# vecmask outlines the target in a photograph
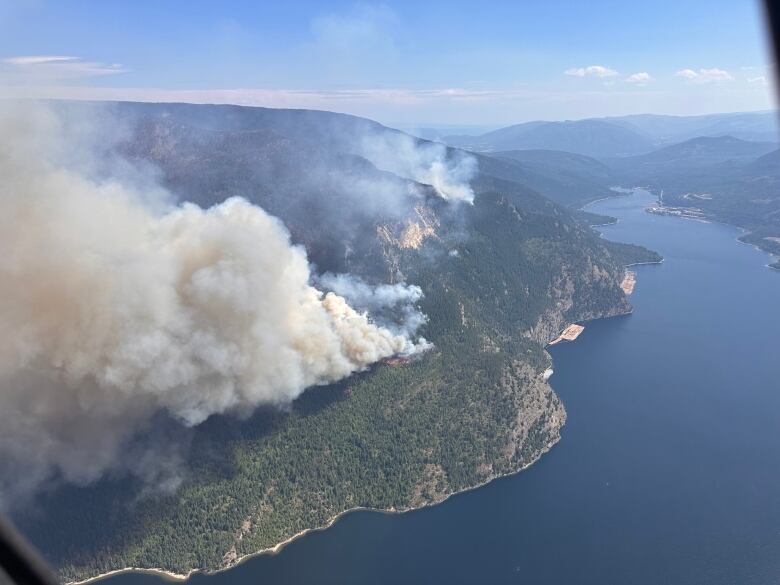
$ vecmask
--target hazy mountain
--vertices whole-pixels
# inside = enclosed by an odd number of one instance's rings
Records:
[[[753,161],[745,167],[744,172],[746,176],[760,177],[763,176],[780,177],[780,149],[775,149]]]
[[[780,139],[776,111],[716,114],[701,116],[671,116],[650,114],[588,119],[576,121],[552,122],[537,121],[514,125],[476,136],[471,133],[453,134],[442,139],[448,144],[479,152],[489,152],[522,149],[543,149],[567,151],[599,158],[611,158],[643,154],[665,145],[682,142],[697,137],[710,137],[731,136],[740,140],[777,143]]]
[[[567,206],[578,207],[590,201],[615,194],[610,188],[619,184],[611,168],[596,159],[575,153],[547,150],[515,150],[491,153],[489,158],[495,161],[486,160],[484,156],[479,158],[481,170],[496,176],[502,176],[527,185],[552,200]]]
[[[768,167],[771,163],[771,157],[762,163],[756,160],[776,150],[776,145],[768,142],[753,142],[741,140],[730,136],[700,137],[662,148],[647,154],[629,157],[606,159],[606,163],[610,166],[617,181],[624,185],[641,185],[664,191],[670,197],[691,192],[708,193],[712,191],[723,191],[729,185],[748,180],[763,166]]]
[[[670,143],[681,142],[691,138],[703,136],[719,136],[728,135],[745,140],[778,142],[780,138],[778,131],[778,119],[776,110],[756,112],[730,113],[695,116],[672,116],[645,114],[603,118],[604,121],[615,123],[640,132],[659,143]]]
[[[496,126],[475,126],[471,125],[457,126],[450,125],[442,126],[429,126],[421,125],[410,126],[404,125],[396,126],[392,126],[397,129],[422,139],[441,142],[446,142],[445,137],[453,135],[478,136],[487,132],[494,130]]]
[[[467,136],[450,136],[445,138],[447,144],[479,152],[487,152],[534,149],[557,150],[581,154],[593,157],[607,157],[626,156],[651,151],[654,145],[654,141],[638,131],[625,126],[602,120],[590,119],[588,120],[553,122],[531,122],[507,127],[475,137]]]
[[[609,159],[608,163],[615,169],[627,169],[633,177],[641,178],[646,173],[661,173],[687,172],[694,168],[722,165],[732,167],[749,162],[776,149],[777,145],[770,142],[754,142],[741,140],[732,136],[709,137],[703,136],[661,148],[653,152],[637,156]]]

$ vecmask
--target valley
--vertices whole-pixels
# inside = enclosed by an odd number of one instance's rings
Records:
[[[458,145],[501,161],[512,160],[519,166],[512,171],[541,193],[559,203],[576,208],[608,195],[610,188],[630,186],[650,189],[660,200],[651,212],[695,219],[706,219],[735,225],[745,230],[740,240],[779,256],[780,247],[774,239],[780,236],[780,157],[776,112],[768,111],[685,117],[650,115],[629,116],[549,123],[536,122],[512,126],[474,137],[453,136],[441,139],[449,144]],[[770,265],[777,268],[780,264],[776,261]]]
[[[780,582],[780,399],[776,374],[780,281],[780,2],[763,1],[611,2],[309,1],[275,2],[72,2],[0,0],[0,515],[0,585],[654,585],[764,585]]]
[[[637,244],[602,239],[591,225],[611,223],[607,205],[578,210],[586,202],[625,195],[616,185],[647,184],[664,192],[663,206],[648,207],[650,213],[700,219],[719,217],[706,205],[723,200],[716,189],[684,179],[686,202],[697,191],[696,208],[675,205],[675,169],[719,166],[732,147],[745,153],[748,168],[758,148],[728,139],[707,141],[708,154],[700,164],[701,148],[683,148],[697,160],[683,163],[664,146],[659,153],[599,161],[589,155],[543,150],[472,153],[420,140],[367,120],[330,113],[253,108],[122,103],[111,105],[63,103],[64,112],[98,107],[130,121],[131,133],[114,146],[116,154],[137,165],[153,165],[162,185],[179,199],[207,207],[239,194],[285,222],[294,244],[303,247],[326,287],[329,275],[349,275],[371,285],[413,285],[420,288],[421,335],[429,346],[418,355],[390,357],[337,383],[310,388],[287,408],[261,407],[246,418],[218,415],[186,430],[170,417],[157,420],[161,432],[176,436],[185,477],[173,493],[146,493],[138,478],[108,477],[85,487],[66,486],[42,495],[39,505],[47,521],[22,509],[16,519],[57,568],[63,581],[78,582],[129,568],[179,576],[223,571],[260,552],[274,550],[355,510],[402,512],[427,507],[531,466],[558,442],[568,414],[548,381],[551,362],[546,346],[577,339],[585,329],[577,323],[630,314],[636,276],[624,266],[661,262],[660,255]],[[418,166],[406,167],[391,154],[400,146],[417,154]],[[429,173],[431,165],[467,179],[464,185]],[[777,245],[770,231],[764,247]]]

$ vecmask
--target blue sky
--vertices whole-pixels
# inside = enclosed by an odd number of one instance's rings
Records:
[[[646,112],[688,114],[773,108],[772,81],[759,4],[751,0],[678,0],[673,2],[528,0],[504,1],[319,2],[91,1],[0,0],[0,81],[9,95],[235,103],[287,107],[311,107],[364,115],[391,124],[501,125],[535,119],[564,119]]]

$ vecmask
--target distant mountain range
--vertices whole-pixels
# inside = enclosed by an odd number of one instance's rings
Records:
[[[677,189],[694,190],[693,186],[701,188],[704,183],[708,189],[723,185],[727,177],[743,177],[752,170],[766,172],[771,170],[771,157],[762,163],[759,158],[777,149],[772,142],[751,142],[728,136],[694,138],[681,143],[662,147],[649,153],[627,157],[614,157],[601,160],[575,153],[551,150],[516,150],[495,152],[488,155],[476,154],[481,169],[492,176],[524,184],[556,202],[571,207],[578,207],[590,201],[615,194],[612,187],[641,185],[673,192]]]
[[[716,137],[702,136],[664,147],[646,154],[629,157],[607,159],[608,163],[613,170],[624,172],[635,181],[646,181],[661,176],[669,177],[678,174],[684,176],[699,170],[711,170],[712,165],[720,165],[733,168],[752,161],[776,149],[778,144],[770,142],[754,142],[742,140],[731,136],[722,136]]]
[[[512,126],[477,136],[449,136],[446,143],[471,150],[486,173],[527,186],[558,203],[575,208],[602,197],[614,194],[613,187],[641,186],[663,195],[663,203],[668,206],[695,209],[698,214],[742,227],[748,231],[741,239],[780,256],[780,162],[776,112],[754,112],[687,117],[644,115],[561,122],[531,122]]]
[[[680,142],[694,137],[707,136],[714,137],[728,135],[745,140],[779,142],[778,111],[759,111],[755,112],[729,113],[695,116],[674,116],[645,114],[620,117],[603,118],[604,121],[625,126],[640,132],[661,144]]]
[[[443,139],[447,144],[479,152],[490,152],[510,150],[541,149],[566,151],[596,157],[626,156],[646,152],[652,149],[655,143],[641,133],[626,126],[602,120],[589,120],[554,122],[531,122],[507,127],[478,136],[450,136]]]
[[[745,172],[757,177],[762,176],[780,178],[780,149],[776,149],[760,157],[745,167]]]
[[[642,186],[664,195],[663,202],[668,206],[692,208],[699,214],[742,227],[748,231],[741,239],[780,256],[780,155],[777,111],[764,111],[693,116],[639,115],[557,122],[536,121],[510,126],[476,136],[456,135],[445,137],[444,143],[478,153],[480,166],[492,174],[527,185],[550,199],[567,206],[578,207],[590,201],[613,193],[612,186]]]
[[[750,141],[778,142],[778,129],[776,113],[769,111],[695,116],[634,115],[619,117],[556,122],[536,121],[514,125],[476,136],[468,135],[452,135],[441,138],[446,144],[482,153],[492,153],[497,151],[538,149],[567,151],[597,158],[609,158],[631,156],[650,152],[662,146],[699,137],[711,137],[728,136]]]

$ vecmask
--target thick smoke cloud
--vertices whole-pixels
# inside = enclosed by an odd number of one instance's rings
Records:
[[[372,285],[353,275],[326,273],[316,278],[319,287],[333,292],[347,300],[352,307],[370,313],[375,322],[399,335],[410,339],[419,328],[427,322],[427,317],[416,307],[416,303],[424,297],[420,287],[403,283]],[[415,342],[409,344],[403,353],[408,354],[420,352],[432,347],[430,343],[422,337]]]
[[[365,136],[362,140],[360,153],[378,168],[412,180],[431,185],[442,199],[473,203],[474,193],[469,183],[477,172],[477,163],[475,158],[461,151],[452,151],[451,155],[443,144],[422,142],[406,134],[390,132]]]
[[[390,330],[354,309],[343,296],[314,288],[305,250],[293,245],[283,223],[238,197],[206,210],[187,203],[161,213],[149,204],[149,195],[103,175],[99,180],[62,163],[62,155],[79,147],[60,136],[60,123],[50,112],[27,108],[0,110],[0,331],[0,497],[27,489],[58,473],[71,482],[90,482],[118,464],[123,447],[161,411],[192,427],[215,413],[247,413],[260,404],[288,404],[309,386],[336,381],[383,358],[416,350],[412,335],[424,318],[410,307],[420,298],[419,288],[398,289],[394,299],[383,289],[361,288],[363,310],[381,310],[384,303],[401,306],[414,321]]]

